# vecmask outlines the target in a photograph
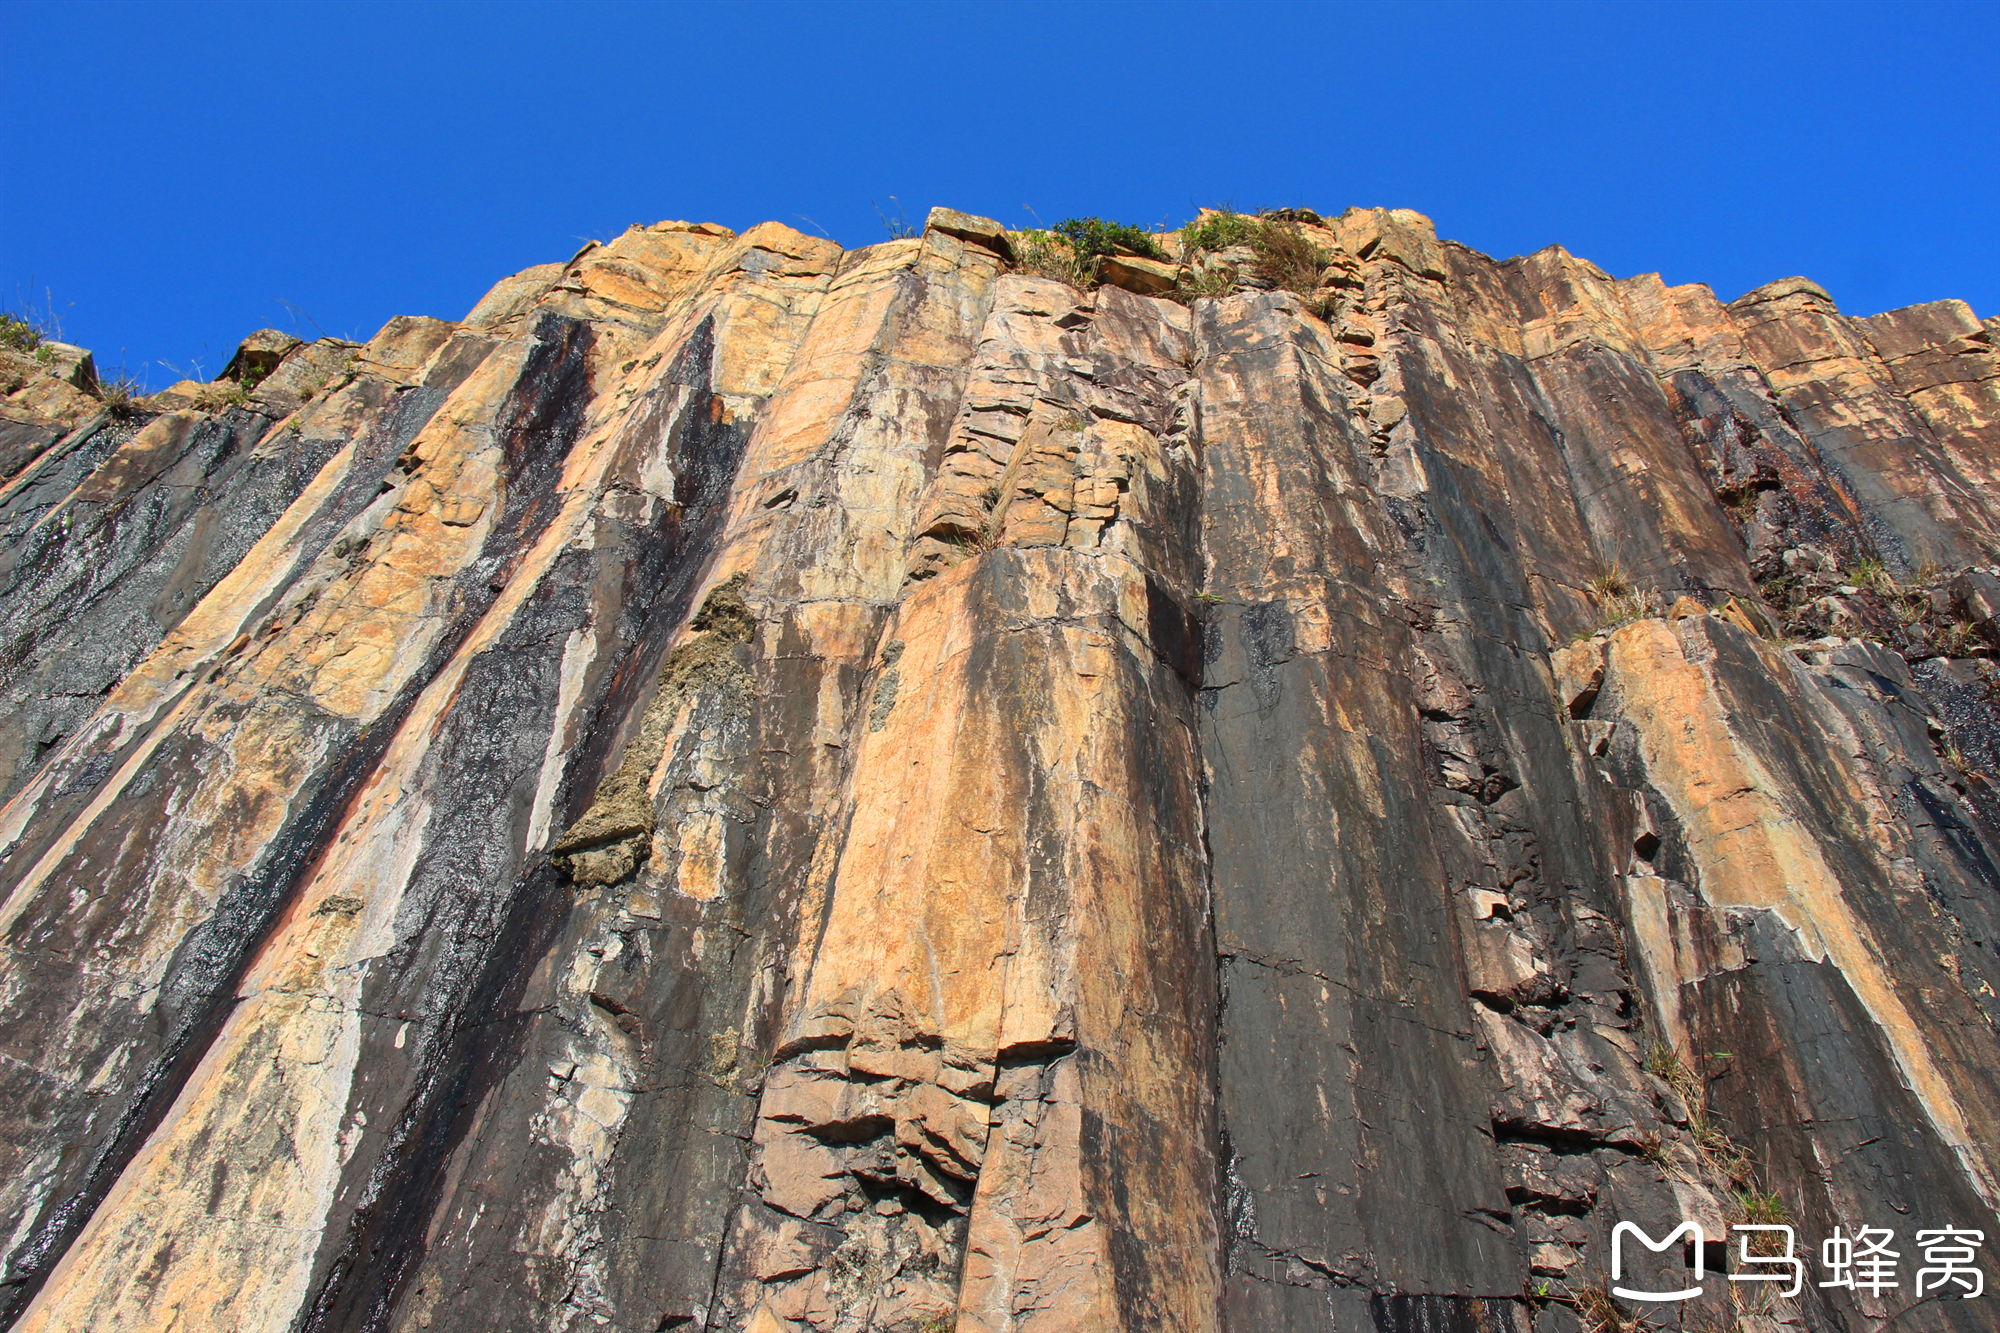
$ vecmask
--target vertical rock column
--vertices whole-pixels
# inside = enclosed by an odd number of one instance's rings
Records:
[[[1356,428],[1329,335],[1284,293],[1234,296],[1203,307],[1204,545],[1212,594],[1201,725],[1224,1000],[1219,1041],[1230,1255],[1225,1317],[1233,1330],[1359,1327],[1371,1320],[1370,1294],[1496,1296],[1519,1290],[1520,1267],[1505,1215],[1435,816],[1415,775],[1425,771],[1426,743],[1406,666],[1412,637],[1381,585],[1400,541],[1370,487],[1371,441]]]
[[[674,473],[703,465],[680,420],[691,405],[722,415],[694,383],[716,324],[728,325],[728,297],[716,317],[680,299],[621,324],[536,313],[525,338],[488,357],[412,444],[401,492],[389,492],[252,640],[244,657],[179,708],[146,780],[207,793],[160,821],[162,842],[240,864],[262,844],[276,863],[256,901],[214,907],[200,978],[216,1017],[212,1041],[178,1089],[139,1085],[161,1115],[24,1316],[24,1328],[295,1327],[306,1304],[329,1308],[321,1263],[337,1278],[353,1274],[350,1229],[363,1238],[449,1111],[462,1032],[479,1027],[490,940],[504,938],[561,783],[548,758],[584,696],[578,659],[599,636],[609,651],[622,647],[614,595],[631,570],[616,514],[650,516],[648,536],[669,551],[679,512],[698,533],[722,498],[674,488]],[[63,921],[53,911],[65,875],[90,878],[98,831],[80,826],[65,861],[21,891],[26,927],[112,945],[97,920]],[[132,856],[120,867],[132,896],[184,913],[205,906],[167,855]],[[670,296],[697,297],[706,278],[736,289],[735,260],[773,268],[745,241],[715,259],[654,268]],[[817,301],[823,262],[746,299],[767,313],[774,297]],[[99,1000],[77,1018],[142,1026],[149,1016]],[[165,948],[144,935],[111,958],[128,974]],[[374,1250],[391,1275],[409,1260],[407,1231]],[[203,761],[201,737],[231,758]],[[503,975],[513,961],[501,948],[490,962]],[[348,792],[316,794],[359,772]]]
[[[799,909],[804,925],[782,1040],[760,1106],[748,1201],[726,1272],[719,1319],[801,1321],[813,1329],[901,1328],[946,1319],[961,1330],[1212,1329],[1218,1292],[1212,1072],[1214,996],[1193,713],[1198,651],[1188,604],[1198,446],[1187,407],[1188,319],[1180,308],[1110,290],[1085,301],[1047,281],[1001,279],[963,403],[909,552],[910,584],[883,630],[872,679],[847,741],[851,768],[830,862]]]
[[[850,720],[865,710],[864,679],[897,586],[927,454],[939,447],[963,388],[962,363],[983,319],[998,257],[935,234],[843,255],[796,348],[756,381],[768,395],[728,485],[728,508],[689,623],[671,625],[663,660],[632,665],[635,687],[598,716],[603,775],[583,773],[567,830],[555,841],[571,904],[566,921],[523,963],[520,1049],[493,1060],[493,1087],[445,1160],[422,1259],[404,1285],[392,1327],[443,1328],[514,1316],[539,1327],[732,1328],[712,1303],[778,1020],[807,881],[837,847]],[[717,346],[718,375],[739,382],[759,343],[725,331]],[[737,312],[744,332],[758,326],[751,307]]]
[[[1903,699],[1862,695],[1869,681],[1901,674],[1888,655],[1858,647],[1839,650],[1824,674],[1796,663],[1735,627],[1708,616],[1676,622],[1645,621],[1620,629],[1604,645],[1604,683],[1590,714],[1620,725],[1609,759],[1612,771],[1653,792],[1670,818],[1665,854],[1699,892],[1699,911],[1661,896],[1658,879],[1627,877],[1635,929],[1667,1032],[1679,1038],[1714,1001],[1715,978],[1756,960],[1823,964],[1824,987],[1855,999],[1870,1021],[1854,1039],[1909,1092],[1922,1121],[1901,1126],[1898,1136],[1931,1152],[1930,1189],[1967,1184],[1990,1200],[1996,1191],[1990,1152],[1997,1101],[1988,1074],[1996,1057],[1991,1028],[1975,1001],[1982,957],[1970,948],[1964,966],[1953,956],[1954,938],[1991,928],[1981,902],[1968,893],[1967,921],[1953,920],[1951,890],[1977,870],[1984,851],[1965,840],[1902,834],[1885,810],[1916,789],[1916,776],[1905,774],[1901,793],[1881,781],[1896,764],[1922,772],[1930,746]],[[1792,999],[1791,1022],[1820,1021],[1808,1003]],[[1966,1179],[1942,1167],[1955,1158]]]
[[[1939,438],[1915,403],[1905,398],[1862,323],[1841,317],[1822,288],[1795,277],[1757,288],[1726,307],[1747,349],[1802,432],[1858,501],[1866,528],[1892,569],[1908,575],[1926,564],[1959,565],[1974,562],[2000,542],[2000,523],[1992,496],[1993,466],[1972,439]]]
[[[846,836],[792,1023],[764,1094],[744,1237],[750,1278],[740,1302],[831,1329],[895,1326],[896,1316],[950,1311],[957,1278],[961,1330],[1212,1328],[1214,1182],[1207,1052],[1212,1042],[1213,1000],[1190,684],[1161,650],[1186,615],[1130,561],[1053,549],[996,551],[959,565],[909,596],[890,623],[855,764]]]

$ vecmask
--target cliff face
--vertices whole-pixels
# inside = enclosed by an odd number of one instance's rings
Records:
[[[1800,279],[1720,305],[1705,288],[1617,280],[1558,249],[1495,263],[1397,210],[1293,221],[1327,263],[1311,292],[1277,290],[1253,263],[1190,303],[1033,276],[999,226],[940,209],[922,236],[850,252],[790,230],[658,224],[503,282],[461,323],[399,318],[367,345],[253,340],[220,384],[177,386],[118,417],[43,366],[14,374],[0,502],[0,781],[0,1230],[7,1314],[21,1330],[1313,1330],[1565,1332],[1602,1323],[1611,1227],[1790,1219],[1811,1250],[1837,1226],[1991,1228],[2000,1180],[2000,728],[1991,679],[2000,633],[2000,327],[1952,301],[1854,320]],[[1712,1275],[1692,1321],[1869,1331],[1911,1300],[1808,1289],[1789,1302]],[[2000,1328],[1992,1299],[1924,1302],[1897,1329]],[[1162,285],[1138,262],[1104,270],[1132,288]]]

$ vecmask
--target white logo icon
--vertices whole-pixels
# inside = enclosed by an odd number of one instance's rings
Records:
[[[1622,1239],[1627,1232],[1648,1249],[1656,1253],[1665,1251],[1684,1235],[1691,1235],[1693,1246],[1693,1274],[1698,1284],[1703,1279],[1705,1239],[1703,1228],[1696,1222],[1684,1222],[1664,1239],[1656,1242],[1632,1222],[1620,1222],[1613,1230],[1611,1240],[1611,1276],[1615,1282],[1622,1278]],[[1674,1302],[1692,1299],[1703,1294],[1703,1287],[1696,1286],[1673,1292],[1644,1292],[1614,1286],[1613,1294],[1627,1299],[1657,1302]]]

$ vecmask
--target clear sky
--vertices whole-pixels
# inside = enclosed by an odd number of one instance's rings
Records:
[[[875,206],[918,220],[937,203],[1022,224],[1089,213],[1148,225],[1181,222],[1200,205],[1404,206],[1430,214],[1441,234],[1500,257],[1559,243],[1614,273],[1709,283],[1725,298],[1793,273],[1814,277],[1852,314],[1958,295],[1985,317],[2000,312],[2000,4],[1545,4],[1131,3],[738,4],[204,3],[0,0],[0,302],[53,308],[67,336],[158,386],[196,368],[216,373],[242,335],[262,325],[364,338],[395,313],[460,317],[497,278],[639,223],[675,217],[744,227],[771,218],[857,246],[885,238]]]

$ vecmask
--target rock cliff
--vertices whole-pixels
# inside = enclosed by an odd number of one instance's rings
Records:
[[[2000,325],[1953,301],[1853,319],[1801,278],[1722,304],[1705,288],[1610,276],[1557,247],[1501,263],[1444,240],[1413,212],[1232,220],[1276,246],[1156,237],[1155,252],[1052,265],[1047,241],[939,209],[921,236],[851,251],[789,229],[658,223],[501,282],[461,323],[399,317],[365,345],[258,334],[219,380],[110,405],[81,354],[11,360],[0,424],[0,929],[0,1307],[18,1330],[780,1330],[1568,1333],[1621,1326],[1606,1289],[1610,1229],[1703,1223],[1711,1281],[1669,1317],[1703,1328],[2000,1329],[2000,1302],[1819,1289],[1785,1300],[1718,1278],[1731,1223],[1789,1221],[1811,1245],[1838,1226],[2000,1228],[2000,712]]]

